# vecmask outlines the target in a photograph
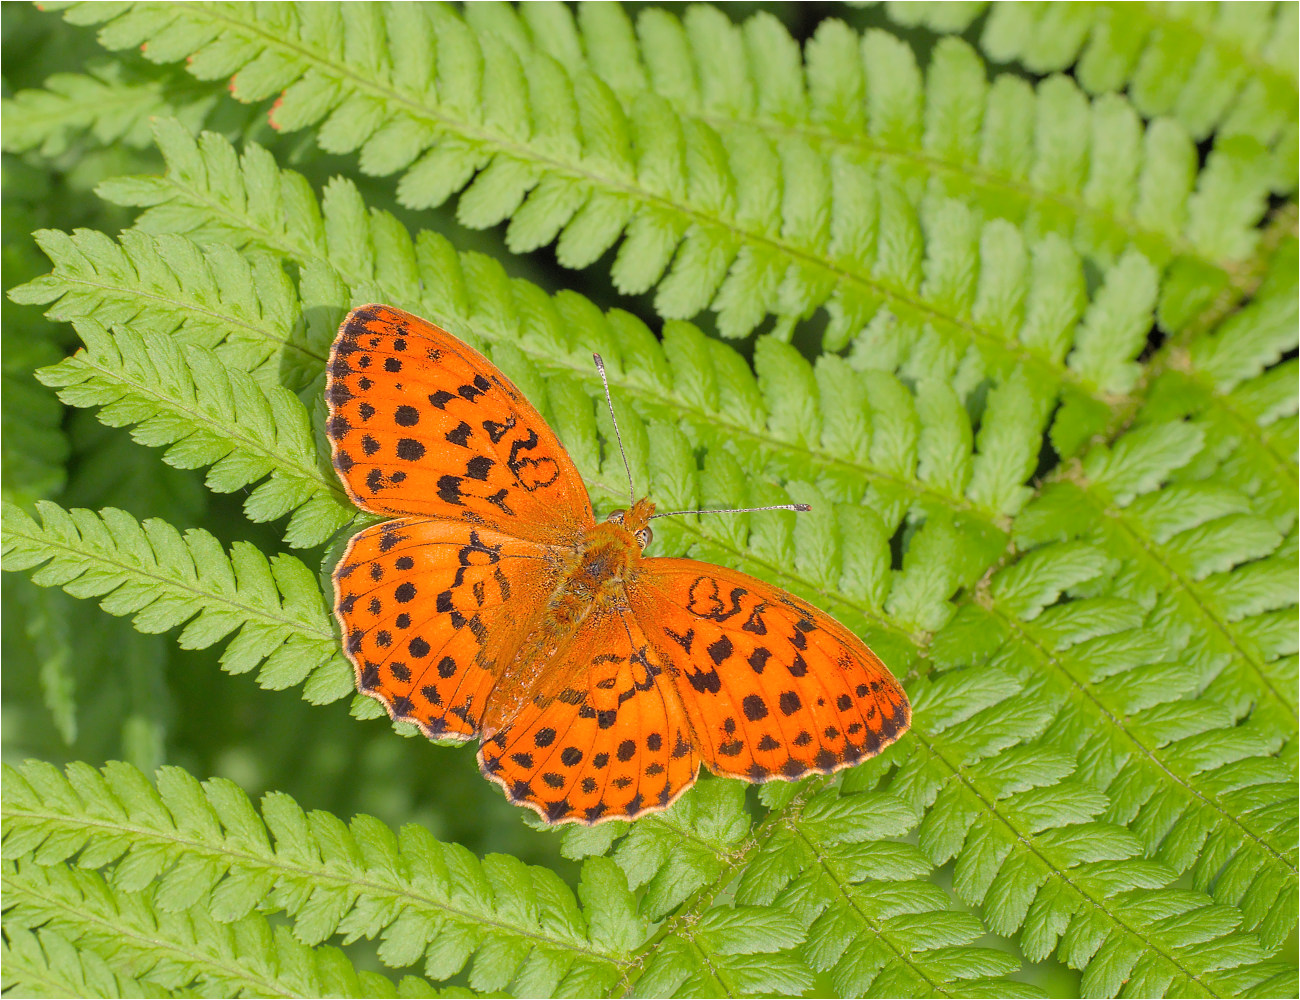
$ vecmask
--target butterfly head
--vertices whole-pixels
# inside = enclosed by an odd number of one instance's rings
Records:
[[[649,545],[653,537],[653,533],[647,522],[654,516],[655,504],[647,498],[640,498],[628,509],[615,510],[608,515],[607,521],[621,526],[634,537],[642,550]]]

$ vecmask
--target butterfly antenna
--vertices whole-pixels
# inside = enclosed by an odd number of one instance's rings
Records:
[[[811,510],[810,505],[799,503],[756,507],[752,508],[687,510],[657,513],[652,515],[650,519],[662,517],[690,514],[700,514],[739,513],[782,510],[801,512],[807,512]]]
[[[615,414],[603,359],[598,353],[593,353],[593,358],[603,384],[609,410],[620,452],[628,479],[630,502],[634,506],[636,501],[634,484],[625,450],[621,439],[621,435]]]

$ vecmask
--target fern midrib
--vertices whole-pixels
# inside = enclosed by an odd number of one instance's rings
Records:
[[[25,962],[27,956],[6,945],[0,951],[0,965],[4,969],[6,985],[6,996],[18,994],[9,992],[15,984],[21,984],[32,989],[35,995],[55,997],[74,997],[88,995],[84,981],[75,981],[70,977],[66,979],[55,979],[56,970],[47,963],[39,966]],[[134,987],[142,981],[142,977],[129,978],[129,986]],[[118,981],[113,985],[121,987],[120,980],[127,977],[115,972]],[[48,958],[42,950],[42,957]],[[78,972],[85,970],[78,966]],[[161,992],[163,988],[155,985]]]
[[[339,643],[328,627],[311,626],[303,620],[270,615],[261,606],[234,600],[224,595],[198,588],[184,581],[155,572],[104,554],[100,549],[88,546],[81,548],[44,534],[29,535],[6,524],[5,528],[6,541],[17,539],[44,550],[53,550],[76,559],[86,569],[72,580],[57,585],[63,588],[81,578],[90,566],[105,566],[118,570],[122,575],[135,577],[154,582],[163,590],[180,591],[200,599],[200,608],[186,622],[202,614],[207,607],[218,604],[242,613],[242,622],[256,620],[331,647],[331,652]],[[102,601],[121,588],[120,582],[107,591],[90,596]],[[35,570],[57,557],[53,555],[43,557],[30,568]]]
[[[1237,276],[1229,261],[1222,262],[1205,255],[1185,237],[1144,227],[1131,214],[1105,211],[1090,204],[1078,196],[1070,196],[1031,186],[1032,179],[1015,180],[998,175],[975,163],[951,162],[917,149],[888,146],[856,133],[846,133],[813,124],[795,124],[768,117],[737,115],[732,117],[685,109],[695,117],[719,131],[739,124],[760,131],[839,146],[868,158],[914,164],[928,174],[947,175],[1021,201],[1028,209],[1039,203],[1065,209],[1076,222],[1081,219],[1125,234],[1135,246],[1160,246],[1169,257],[1184,256],[1224,273],[1235,283]],[[1090,256],[1098,256],[1097,248],[1085,244],[1079,249]]]
[[[312,485],[318,494],[326,494],[342,507],[350,509],[354,506],[338,484],[328,482],[314,463],[307,465],[294,464],[278,449],[267,446],[256,438],[242,433],[243,426],[237,421],[220,429],[219,435],[234,443],[233,448],[259,457],[274,467],[268,476],[278,473],[287,478],[306,482]],[[196,408],[186,406],[181,400],[164,394],[145,382],[134,380],[130,372],[111,369],[92,359],[87,351],[82,351],[71,359],[85,367],[99,373],[111,382],[128,387],[139,395],[158,403],[161,407],[189,418],[195,426],[194,434],[203,433],[201,425],[209,421],[210,415]],[[182,443],[188,439],[188,435],[172,443]],[[205,388],[196,386],[197,393],[202,393]],[[262,476],[254,482],[264,481]]]
[[[67,828],[78,832],[88,830],[107,836],[128,835],[134,838],[132,844],[149,841],[178,850],[185,856],[203,856],[230,864],[242,863],[251,868],[259,868],[281,876],[299,879],[313,885],[328,883],[344,889],[372,890],[372,896],[393,897],[448,915],[474,927],[491,927],[565,952],[582,954],[590,959],[622,968],[629,967],[630,958],[597,950],[590,942],[572,941],[524,928],[492,916],[486,916],[415,891],[409,881],[389,885],[368,875],[349,877],[325,860],[318,869],[285,861],[277,854],[267,857],[246,849],[232,847],[227,840],[218,847],[201,840],[136,824],[14,807],[6,801],[2,809],[5,817]]]
[[[1203,982],[1199,975],[1186,968],[1178,958],[1138,929],[1132,926],[1110,907],[1106,899],[1097,897],[1072,879],[1068,871],[1057,866],[1037,844],[1035,833],[1018,829],[1009,818],[998,810],[996,801],[979,788],[975,779],[967,775],[961,765],[950,760],[932,745],[919,727],[914,724],[910,731],[921,746],[967,789],[986,813],[1009,832],[1012,842],[1031,854],[1046,870],[1051,877],[1058,880],[1082,900],[1085,905],[1089,905],[1132,939],[1145,945],[1146,949],[1163,959],[1189,981],[1197,983],[1211,996],[1219,996]]]
[[[235,30],[257,37],[264,46],[284,49],[317,66],[324,76],[327,70],[357,89],[404,108],[415,119],[423,118],[451,132],[456,133],[524,162],[531,162],[554,174],[564,175],[687,218],[699,225],[727,231],[741,243],[763,246],[797,261],[824,270],[841,281],[856,283],[868,292],[925,317],[931,323],[955,328],[971,341],[981,343],[1036,372],[1052,383],[1065,382],[1112,411],[1128,397],[1095,387],[1066,364],[1056,364],[1016,342],[1006,342],[972,322],[949,315],[917,298],[886,286],[764,232],[740,227],[688,204],[616,178],[603,176],[581,164],[569,163],[541,153],[533,147],[475,125],[459,121],[423,105],[419,99],[360,76],[346,66],[253,25],[223,15],[207,7],[200,8],[211,17]]]
[[[989,602],[986,609],[1001,620],[1022,645],[1032,651],[1040,662],[1051,670],[1062,688],[1075,693],[1077,701],[1082,700],[1091,705],[1093,710],[1090,714],[1103,720],[1112,732],[1131,745],[1134,751],[1162,773],[1167,780],[1163,787],[1176,787],[1188,798],[1220,817],[1219,828],[1226,819],[1227,826],[1237,828],[1240,841],[1253,844],[1282,865],[1293,879],[1300,873],[1299,869],[1239,816],[1219,803],[1216,798],[1197,788],[1192,777],[1164,760],[1157,750],[1144,743],[1105,702],[1094,684],[1076,678],[1065,665],[1065,658],[1059,657],[1020,619],[1007,613],[995,602]]]
[[[932,995],[950,997],[955,995],[933,979],[916,960],[912,951],[895,940],[892,934],[886,932],[881,922],[861,906],[857,897],[847,886],[851,884],[822,852],[819,845],[802,830],[797,820],[785,824],[793,835],[802,840],[833,884],[838,895],[857,914],[863,925],[869,928],[879,940],[921,980],[929,987]]]
[[[809,798],[826,785],[827,778],[822,776],[804,780],[788,804],[779,809],[771,809],[763,820],[751,827],[746,841],[721,857],[722,872],[715,880],[701,887],[677,908],[675,913],[663,921],[658,930],[642,945],[626,968],[611,995],[627,996],[666,939],[674,935],[694,939],[688,932],[712,905],[717,896],[730,884],[774,833],[785,816],[802,808]]]
[[[1270,77],[1294,91],[1300,81],[1277,65],[1264,59],[1258,52],[1248,52],[1236,41],[1229,41],[1225,35],[1215,31],[1216,25],[1214,20],[1204,24],[1191,18],[1174,15],[1162,16],[1167,12],[1178,8],[1165,3],[1156,4],[1144,3],[1117,3],[1112,0],[1104,0],[1096,5],[1108,11],[1121,10],[1125,12],[1120,18],[1143,17],[1154,27],[1171,26],[1181,28],[1198,37],[1203,46],[1231,54],[1237,63],[1253,74]],[[1093,33],[1090,26],[1089,37]],[[1276,27],[1271,21],[1270,27]]]
[[[751,425],[731,421],[725,414],[703,410],[668,394],[661,394],[620,377],[618,370],[609,370],[610,384],[646,408],[667,408],[679,414],[684,422],[716,430],[734,439],[748,440],[770,454],[806,461],[810,458],[831,470],[843,470],[859,478],[892,486],[916,496],[918,503],[930,503],[953,512],[973,516],[1005,536],[1011,520],[1006,515],[981,506],[966,498],[941,493],[922,481],[902,479],[876,467],[828,452],[818,444],[799,445],[776,437]],[[291,234],[278,234],[257,226],[252,220],[231,210],[226,204],[207,197],[205,191],[181,185],[168,176],[169,184],[187,200],[225,219],[232,227],[247,233],[267,249],[304,263],[320,259],[333,268],[335,263],[294,240]],[[492,344],[505,343],[524,355],[541,370],[571,375],[594,395],[595,387],[588,367],[536,350],[532,339],[512,339],[470,318],[462,317],[483,340]],[[385,286],[381,275],[341,274],[349,285]],[[296,348],[322,368],[326,358],[303,347]],[[386,287],[385,294],[395,301],[407,298],[400,289]]]
[[[80,275],[73,275],[56,267],[53,275],[69,285],[79,285],[119,297],[125,295],[153,303],[161,309],[168,306],[173,310],[188,312],[223,326],[246,330],[254,337],[274,344],[277,350],[290,350],[299,352],[304,358],[324,364],[324,359],[307,348],[255,326],[234,313],[219,313],[179,297],[169,298],[136,285],[127,287],[90,280]],[[229,340],[228,336],[221,341],[223,345]],[[248,373],[256,376],[256,371]]]
[[[186,967],[206,967],[231,980],[244,983],[261,990],[261,995],[290,998],[300,996],[305,1000],[311,1000],[307,994],[296,994],[285,991],[282,982],[257,975],[254,969],[238,964],[223,963],[209,953],[185,950],[175,939],[147,935],[138,931],[127,921],[109,921],[90,906],[76,907],[58,896],[39,892],[23,883],[18,872],[6,872],[3,880],[9,892],[28,897],[39,911],[56,911],[55,921],[62,915],[61,922],[80,939],[78,929],[88,927],[109,940],[126,940],[142,953],[153,955],[164,954]],[[85,943],[77,940],[77,948],[86,949]],[[105,960],[111,969],[115,964]]]
[[[1130,428],[1139,416],[1150,389],[1165,372],[1175,371],[1189,379],[1202,390],[1205,399],[1217,410],[1221,410],[1262,453],[1284,482],[1293,483],[1296,478],[1296,464],[1272,445],[1260,424],[1233,406],[1229,392],[1221,392],[1213,381],[1191,366],[1189,351],[1193,344],[1255,296],[1264,282],[1272,255],[1286,239],[1297,235],[1297,205],[1291,201],[1275,211],[1260,235],[1254,255],[1235,270],[1233,282],[1225,293],[1218,296],[1197,315],[1171,334],[1142,369],[1133,392],[1114,415],[1104,437],[1112,441]]]
[[[1086,481],[1075,478],[1092,508],[1100,518],[1104,518],[1119,528],[1148,563],[1170,584],[1169,590],[1185,595],[1186,599],[1213,633],[1219,635],[1232,650],[1234,661],[1247,664],[1261,686],[1283,710],[1292,731],[1300,724],[1300,717],[1295,706],[1288,701],[1269,675],[1264,663],[1239,641],[1229,623],[1224,620],[1203,600],[1199,589],[1164,558],[1160,546],[1139,529],[1122,511],[1111,507],[1094,492]]]

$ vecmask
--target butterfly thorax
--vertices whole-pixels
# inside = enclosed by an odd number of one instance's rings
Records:
[[[641,546],[634,534],[621,524],[606,522],[596,525],[589,531],[572,555],[565,560],[566,564],[548,604],[549,624],[563,628],[575,628],[592,612],[601,608],[625,603],[625,583],[633,574],[641,555]]]
[[[498,666],[502,676],[510,679],[497,687],[481,725],[484,738],[488,738],[530,702],[539,707],[549,702],[549,697],[541,693],[548,672],[554,669],[555,658],[589,619],[628,606],[626,586],[637,573],[643,543],[621,520],[612,520],[594,525],[574,548],[563,553],[556,568],[555,585],[539,618],[508,664]]]

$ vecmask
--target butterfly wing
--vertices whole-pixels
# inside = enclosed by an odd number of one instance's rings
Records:
[[[667,807],[696,780],[700,762],[685,712],[647,638],[630,616],[605,609],[590,616],[569,642],[554,654],[543,675],[550,680],[515,717],[483,741],[477,758],[485,775],[502,786],[512,801],[530,807],[551,822],[596,822],[607,819],[628,819]]]
[[[910,703],[900,685],[864,643],[835,620],[785,592],[743,574],[693,560],[656,558],[641,562],[642,572],[627,589],[632,611],[662,660],[668,664],[704,762],[715,773],[756,781],[798,778],[811,772],[829,773],[872,756],[899,737],[910,725]]]
[[[345,319],[331,350],[327,368],[328,434],[332,445],[333,463],[354,503],[371,513],[448,518],[554,544],[572,544],[593,522],[591,505],[580,476],[558,439],[521,393],[493,364],[447,333],[420,318],[388,306],[368,305],[355,308]]]
[[[545,546],[486,528],[441,519],[401,518],[372,526],[355,535],[335,570],[335,612],[343,631],[345,652],[353,664],[359,690],[381,701],[394,719],[416,722],[430,738],[467,740],[477,733],[489,693],[496,683],[501,664],[507,662],[542,609],[557,572]]]

